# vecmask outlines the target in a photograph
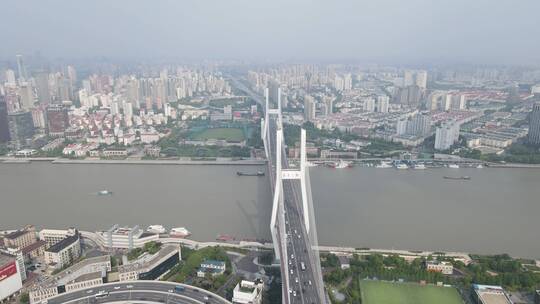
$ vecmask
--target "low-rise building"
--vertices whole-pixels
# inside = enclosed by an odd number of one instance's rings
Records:
[[[47,246],[47,242],[40,240],[39,240],[34,243],[23,248],[22,250],[23,254],[26,259],[33,259],[44,256],[44,252]]]
[[[105,149],[107,150],[103,150],[102,155],[103,153],[103,157],[113,158],[120,157],[127,157],[128,155],[128,153],[126,149]]]
[[[175,245],[165,245],[158,252],[152,255],[145,253],[135,261],[118,267],[119,280],[122,281],[145,280],[154,280],[158,279],[181,260],[181,250],[179,246]]]
[[[226,269],[226,263],[222,261],[212,260],[205,260],[205,261],[201,263],[199,268],[197,272],[197,276],[200,277],[204,277],[207,273],[213,275],[211,276],[215,276],[220,275],[224,273]]]
[[[154,157],[156,158],[160,157],[161,148],[158,146],[147,146],[144,148],[144,152],[146,156]]]
[[[81,249],[80,236],[77,230],[74,230],[74,234],[69,236],[45,250],[45,263],[52,267],[56,269],[60,269],[65,267],[71,264],[79,258],[81,254]]]
[[[4,245],[9,248],[21,249],[32,244],[36,242],[37,239],[36,236],[35,226],[30,225],[20,230],[15,231],[8,234],[4,237]]]
[[[473,284],[473,298],[477,304],[513,304],[509,296],[504,289],[500,286],[483,285]]]
[[[321,149],[321,158],[324,159],[334,159],[347,158],[352,159],[357,158],[358,154],[358,152],[354,151],[335,151],[323,149],[322,151]]]
[[[350,268],[350,260],[349,256],[339,255],[338,257],[340,264],[341,269],[345,270]]]
[[[262,296],[264,287],[264,283],[262,281],[258,280],[254,282],[250,281],[243,280],[236,285],[233,291],[233,295],[232,302],[234,304],[262,304]]]
[[[49,298],[57,295],[61,293],[89,287],[98,286],[102,284],[107,272],[111,271],[111,257],[108,255],[104,255],[92,258],[87,258],[69,267],[58,273],[46,281],[38,283],[29,291],[30,303],[38,303]]]
[[[46,242],[47,246],[47,248],[74,234],[74,228],[71,228],[66,230],[54,229],[44,229],[39,232],[39,239]]]
[[[442,274],[449,275],[453,273],[453,267],[452,263],[445,261],[440,261],[434,260],[432,261],[426,261],[426,270],[428,271],[437,272],[441,272]]]
[[[146,232],[138,226],[134,226],[133,228],[127,227],[120,227],[117,225],[113,225],[109,230],[105,231],[101,231],[96,233],[98,237],[97,240],[100,245],[107,248],[111,249],[126,249],[131,250],[134,248],[138,248],[142,247],[147,243],[159,240],[159,236],[160,235]]]

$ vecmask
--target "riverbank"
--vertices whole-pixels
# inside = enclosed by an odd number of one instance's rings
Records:
[[[370,255],[374,254],[389,255],[397,255],[406,259],[411,260],[422,257],[427,258],[430,256],[441,255],[458,260],[467,265],[472,261],[469,253],[450,251],[433,251],[411,250],[387,249],[365,248],[359,248],[336,246],[317,246],[320,252],[330,252],[335,254],[350,255],[354,254],[361,255]],[[159,241],[166,244],[180,244],[195,249],[199,249],[207,247],[214,247],[216,246],[249,249],[273,249],[273,243],[264,243],[253,241],[235,241],[227,242],[213,241],[209,242],[203,241],[199,241],[186,238],[174,238],[165,234],[159,236]],[[82,237],[89,239],[95,244],[99,244],[97,233],[80,230]]]
[[[76,159],[54,158],[11,158],[5,157],[0,159],[0,163],[11,164],[28,164],[34,162],[49,162],[53,164],[115,164],[138,165],[256,165],[258,166],[266,164],[266,160],[262,159],[243,159],[239,160],[223,158],[224,159],[208,160],[191,160],[187,159],[177,160],[147,160],[137,159],[115,160],[91,159]]]

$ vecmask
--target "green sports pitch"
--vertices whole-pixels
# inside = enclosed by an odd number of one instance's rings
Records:
[[[211,129],[206,129],[193,135],[193,140],[197,140],[218,139],[230,141],[241,141],[244,139],[244,135],[242,129],[236,128],[215,128]]]
[[[463,302],[459,294],[455,288],[451,287],[439,287],[431,285],[424,286],[412,283],[396,283],[377,281],[362,280],[360,283],[363,304],[450,304],[462,304]]]

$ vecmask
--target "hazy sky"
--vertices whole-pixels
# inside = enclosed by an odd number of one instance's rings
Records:
[[[349,60],[403,63],[433,63],[444,62],[467,63],[540,63],[540,0],[337,0],[319,1],[297,0],[145,0],[4,0],[0,5],[2,12],[0,19],[1,37],[0,57],[10,57],[17,53],[31,54],[39,50],[44,56],[83,57],[91,56],[134,57],[171,57],[195,59],[202,58],[218,59],[225,58],[266,60]]]

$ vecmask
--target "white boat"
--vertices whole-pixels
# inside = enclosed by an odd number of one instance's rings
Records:
[[[426,169],[426,168],[425,164],[421,163],[418,163],[414,165],[413,168],[413,169],[418,170],[422,170]]]
[[[307,167],[316,167],[319,166],[315,163],[308,161],[307,163]]]
[[[459,169],[459,165],[457,164],[450,164],[449,163],[448,168],[455,169]]]
[[[111,191],[107,190],[102,190],[100,191],[96,194],[104,196],[107,195],[112,195],[113,193]]]
[[[407,166],[407,165],[403,163],[400,163],[396,165],[396,169],[402,170],[410,168]]]
[[[191,233],[191,232],[184,227],[175,227],[177,228],[172,228],[169,233],[169,234],[171,237],[184,238],[192,234]]]
[[[159,234],[162,234],[166,233],[166,229],[161,225],[150,225],[147,229],[148,232]]]
[[[345,161],[341,160],[338,161],[338,162],[334,164],[334,168],[339,169],[348,168],[352,166],[352,163],[350,162]]]
[[[380,164],[376,165],[376,168],[392,168],[392,165],[390,163],[386,162],[381,162]]]
[[[480,164],[475,168],[481,169],[484,167],[482,166],[484,165]]]

